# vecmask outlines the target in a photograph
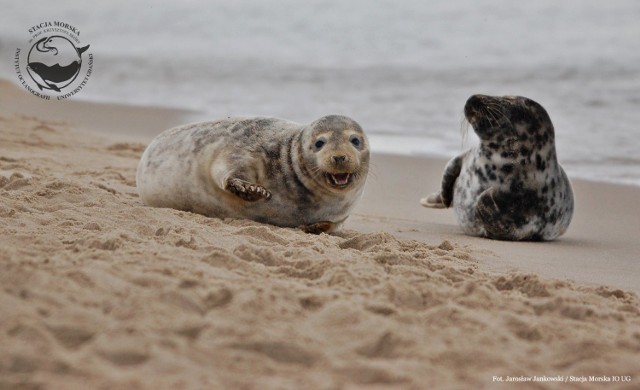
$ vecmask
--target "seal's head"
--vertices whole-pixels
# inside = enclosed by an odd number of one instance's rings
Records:
[[[534,101],[525,97],[515,96],[496,97],[483,95],[473,95],[467,100],[464,110],[465,117],[481,140],[486,144],[496,143],[500,145],[514,141],[533,143],[538,148],[545,144],[554,142],[554,129],[548,114],[542,106]]]
[[[328,115],[313,122],[303,131],[302,146],[305,165],[319,183],[333,192],[341,192],[361,188],[366,179],[369,163],[369,146],[368,141],[360,125],[348,117],[335,115]]]

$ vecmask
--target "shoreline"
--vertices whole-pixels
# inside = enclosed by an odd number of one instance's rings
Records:
[[[0,77],[0,88],[13,95],[15,99],[0,101],[6,112],[45,117],[51,120],[66,121],[81,128],[95,131],[102,134],[108,134],[127,137],[133,141],[148,142],[162,131],[180,125],[209,120],[205,112],[193,111],[187,109],[179,108],[152,106],[139,106],[107,102],[75,100],[48,101],[34,98],[13,81]],[[429,161],[442,160],[447,161],[464,151],[462,149],[447,156],[440,152],[419,150],[403,154],[400,150],[407,145],[399,145],[394,142],[394,136],[387,134],[369,134],[373,149],[375,145],[392,144],[392,147],[376,154],[428,160]],[[623,182],[600,180],[580,176],[570,175],[573,181],[636,188],[640,189],[640,182],[635,184]],[[124,122],[135,124],[135,133],[126,128],[111,126],[113,116],[123,116],[127,118]]]

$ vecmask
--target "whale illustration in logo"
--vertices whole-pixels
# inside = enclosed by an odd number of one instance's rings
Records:
[[[82,54],[90,47],[87,45],[78,49],[69,39],[56,35],[49,37],[45,37],[36,42],[32,47],[29,53],[27,70],[33,80],[41,90],[46,89],[59,92],[74,81],[80,70],[82,62]]]

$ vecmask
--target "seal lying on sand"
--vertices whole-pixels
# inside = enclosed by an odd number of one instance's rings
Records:
[[[554,138],[554,129],[548,114],[541,105],[525,97],[497,97],[474,95],[469,98],[464,109],[465,116],[480,139],[480,145],[451,160],[445,168],[440,191],[420,200],[423,206],[433,208],[445,208],[453,206],[459,224],[466,234],[502,240],[552,240],[564,233],[570,224],[574,208],[574,201],[571,185],[564,171],[557,161]]]
[[[369,161],[368,141],[361,127],[352,119],[342,116],[324,116],[307,126],[280,119],[267,117],[245,118],[233,118],[183,126],[168,130],[156,137],[146,149],[138,166],[136,182],[139,194],[144,203],[151,206],[173,208],[220,218],[244,218],[285,227],[298,227],[310,233],[328,232],[337,229],[346,219],[362,193],[368,171]]]

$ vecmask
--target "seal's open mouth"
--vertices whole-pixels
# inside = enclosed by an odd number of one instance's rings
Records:
[[[326,177],[329,184],[334,187],[339,188],[345,188],[351,183],[353,179],[353,175],[350,173],[325,173]]]

